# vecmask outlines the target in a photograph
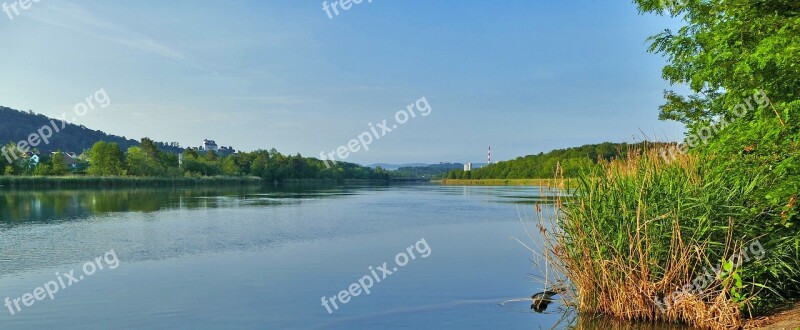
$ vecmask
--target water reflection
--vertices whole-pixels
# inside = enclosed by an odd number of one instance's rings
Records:
[[[582,315],[578,317],[571,315],[570,320],[566,323],[570,324],[566,329],[583,330],[662,330],[687,330],[692,328],[682,325],[661,323],[643,322],[628,322],[600,316]]]
[[[234,208],[244,206],[266,206],[298,202],[322,198],[332,198],[356,195],[363,189],[381,189],[381,187],[320,187],[314,188],[297,186],[260,187],[204,188],[154,188],[95,190],[91,189],[69,190],[20,190],[0,192],[0,221],[10,225],[26,222],[42,222],[61,221],[101,214],[117,212],[152,212],[176,209]]]
[[[532,270],[528,252],[508,236],[524,237],[517,215],[531,226],[531,205],[548,199],[547,192],[536,187],[461,187],[419,185],[411,186],[353,186],[321,187],[299,186],[236,188],[0,191],[0,288],[17,294],[42,283],[37,276],[72,267],[113,248],[126,266],[110,275],[116,279],[105,282],[95,277],[83,292],[84,301],[61,299],[57,304],[37,306],[47,318],[25,316],[0,320],[10,328],[46,328],[60,325],[60,318],[94,320],[98,328],[164,326],[202,329],[204,324],[257,324],[264,328],[309,328],[334,321],[343,329],[408,328],[550,328],[566,309],[555,300],[546,313],[532,315],[530,298],[497,308],[503,298],[530,296],[533,286],[525,276]],[[436,244],[435,262],[413,264],[416,268],[380,286],[380,293],[346,308],[333,319],[318,306],[320,295],[335,292],[364,272],[365,266],[385,260],[400,246],[421,236]],[[630,324],[564,313],[558,329],[676,329],[680,327]],[[184,314],[153,313],[154,301]],[[222,298],[227,304],[207,303]],[[98,321],[96,315],[115,315]]]
[[[552,204],[556,196],[565,194],[564,190],[550,187],[526,186],[436,186],[436,192],[442,193],[482,199],[488,202],[496,203],[511,204],[529,205],[540,204]]]
[[[193,209],[234,208],[246,206],[270,206],[316,199],[348,197],[387,189],[404,190],[414,194],[451,195],[458,195],[490,203],[529,205],[551,203],[558,191],[535,187],[502,187],[421,185],[405,186],[325,186],[288,185],[284,186],[242,187],[219,188],[215,187],[193,188],[135,188],[101,190],[89,189],[67,190],[22,190],[0,191],[0,223],[11,225],[27,222],[43,222],[62,221],[101,214],[119,212],[153,212],[177,209]]]

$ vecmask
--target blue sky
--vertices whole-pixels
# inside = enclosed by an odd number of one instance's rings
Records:
[[[359,4],[331,19],[322,9],[322,1],[298,0],[266,1],[145,0],[129,1],[79,1],[41,0],[12,20],[0,12],[0,43],[3,55],[0,64],[0,104],[57,117],[102,87],[112,99],[111,105],[78,118],[81,125],[136,139],[145,137],[196,147],[206,137],[245,151],[273,147],[282,152],[317,157],[321,151],[332,151],[368,129],[368,124],[393,118],[395,112],[424,95],[433,107],[430,116],[415,118],[347,160],[359,163],[482,162],[490,144],[496,161],[553,149],[607,141],[638,141],[644,133],[672,140],[681,139],[683,130],[679,124],[658,121],[658,107],[662,102],[662,91],[670,86],[660,78],[664,59],[646,52],[646,38],[676,23],[662,17],[640,15],[629,1],[597,0],[553,1],[528,0],[488,1],[376,0]]]

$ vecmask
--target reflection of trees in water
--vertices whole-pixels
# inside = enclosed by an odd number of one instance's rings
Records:
[[[259,188],[244,188],[238,187],[227,189],[203,188],[181,189],[131,189],[109,190],[59,190],[37,191],[17,191],[5,192],[0,195],[0,220],[12,222],[63,219],[88,216],[93,214],[128,211],[137,212],[152,212],[167,209],[182,208],[219,207],[217,199],[203,199],[203,197],[232,195],[239,196],[256,191]]]
[[[280,187],[238,187],[154,188],[95,190],[90,189],[74,190],[21,190],[0,192],[0,222],[11,222],[68,220],[74,218],[82,218],[97,214],[119,212],[153,212],[172,209],[189,209],[235,207],[246,205],[263,206],[280,204],[279,200],[313,198],[331,198],[351,195],[363,187],[330,186],[326,187],[300,186],[289,185]]]

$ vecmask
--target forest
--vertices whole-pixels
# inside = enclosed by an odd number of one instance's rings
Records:
[[[674,143],[654,143],[644,142],[635,144],[621,143],[608,143],[586,145],[578,147],[554,150],[547,153],[542,153],[517,158],[513,160],[500,162],[470,171],[452,170],[447,175],[447,179],[540,179],[548,179],[556,177],[556,170],[560,169],[559,175],[566,177],[575,177],[587,171],[600,160],[609,160],[626,157],[631,150],[640,150],[645,147],[661,149],[673,147]]]

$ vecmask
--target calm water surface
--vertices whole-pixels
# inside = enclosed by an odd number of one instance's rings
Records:
[[[100,191],[32,191],[0,192],[0,299],[18,298],[74,269],[74,275],[83,274],[84,263],[113,250],[119,263],[116,269],[105,269],[63,288],[59,292],[12,315],[7,306],[0,306],[0,326],[4,329],[452,329],[649,328],[615,324],[600,320],[575,319],[560,313],[540,314],[530,312],[528,303],[499,304],[505,300],[529,296],[540,289],[531,253],[511,237],[529,241],[518,216],[530,212],[533,203],[541,200],[539,187],[455,187],[420,185],[414,186],[365,187],[208,189],[151,189]],[[354,297],[329,315],[320,298],[334,296],[384,263],[395,267],[395,256],[423,238],[430,249],[427,259],[412,248],[417,258],[372,287],[371,294]]]

